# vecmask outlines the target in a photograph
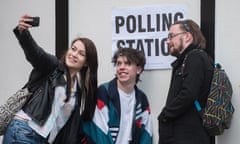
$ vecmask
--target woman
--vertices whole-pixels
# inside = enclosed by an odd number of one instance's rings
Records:
[[[33,20],[29,15],[24,15],[20,18],[18,26],[13,30],[25,54],[26,58],[31,64],[33,67],[28,83],[25,85],[28,87],[29,91],[33,93],[27,102],[20,111],[16,113],[14,118],[9,125],[3,139],[3,144],[18,143],[32,143],[36,144],[53,143],[79,143],[86,139],[81,129],[81,122],[91,120],[93,116],[96,102],[97,82],[97,72],[98,64],[96,47],[90,39],[86,38],[77,38],[72,42],[71,47],[67,51],[61,60],[59,60],[54,56],[47,53],[40,47],[36,43],[27,29],[33,27],[27,23]]]

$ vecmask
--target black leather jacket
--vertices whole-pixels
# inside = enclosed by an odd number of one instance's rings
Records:
[[[41,47],[39,47],[32,37],[28,30],[24,30],[20,33],[16,27],[13,31],[17,38],[25,54],[26,58],[31,64],[33,67],[29,80],[26,86],[28,87],[29,91],[33,93],[32,95],[23,108],[23,111],[29,115],[34,121],[40,125],[43,125],[46,121],[51,111],[52,104],[54,96],[54,87],[67,84],[63,76],[66,70],[65,65],[54,56],[45,52]]]

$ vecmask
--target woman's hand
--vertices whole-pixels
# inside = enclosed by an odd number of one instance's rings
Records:
[[[21,16],[19,21],[18,28],[19,32],[21,32],[26,29],[27,30],[32,27],[31,25],[26,22],[30,22],[33,21],[33,20],[30,15],[26,14],[22,16]]]

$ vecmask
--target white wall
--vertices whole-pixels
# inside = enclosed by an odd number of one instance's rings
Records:
[[[200,0],[146,0],[107,0],[103,1],[89,0],[71,0],[69,5],[70,15],[70,29],[69,33],[70,37],[70,40],[79,35],[89,37],[93,39],[98,49],[99,59],[99,83],[103,82],[108,81],[114,77],[114,71],[112,68],[111,60],[112,48],[112,33],[111,16],[113,8],[124,7],[141,7],[154,5],[175,4],[186,4],[189,11],[188,16],[196,21],[200,21]],[[154,130],[154,143],[157,143],[158,136],[157,133],[158,124],[157,126],[157,115],[160,113],[161,109],[165,102],[171,74],[171,70],[156,70],[152,71],[145,71],[141,77],[142,81],[138,84],[145,92],[148,96],[150,103],[153,116]]]
[[[45,49],[49,52],[55,54],[55,1],[51,0],[0,0],[0,42],[1,46],[0,59],[0,65],[1,69],[0,76],[0,105],[11,95],[24,85],[28,78],[29,73],[31,69],[31,65],[26,61],[22,50],[19,45],[12,31],[14,27],[18,24],[18,21],[21,16],[26,13],[35,16],[40,16],[40,27],[31,30],[33,35],[38,43]]]
[[[29,71],[31,70],[31,66],[27,63],[16,39],[12,32],[12,30],[16,25],[20,16],[25,13],[41,16],[40,28],[32,29],[32,33],[41,46],[53,54],[55,50],[55,1],[43,0],[23,0],[19,1],[13,0],[0,0],[0,43],[1,44],[0,63],[1,70],[0,75],[1,82],[0,83],[0,104],[4,102],[8,96],[12,94],[24,84],[28,78]],[[98,48],[100,65],[99,72],[99,82],[107,81],[113,77],[114,75],[113,71],[107,71],[112,66],[110,62],[111,56],[111,11],[113,7],[135,7],[147,5],[173,4],[186,3],[191,12],[189,17],[199,22],[200,1],[186,0],[128,0],[110,0],[106,1],[86,0],[70,0],[70,40],[76,36],[79,35],[87,36],[93,39]],[[225,131],[223,135],[216,138],[217,140],[217,144],[236,144],[239,139],[238,135],[240,131],[240,117],[239,109],[240,79],[239,74],[240,69],[238,65],[240,49],[238,47],[238,43],[240,19],[238,17],[239,9],[238,7],[240,3],[238,0],[233,0],[227,3],[225,0],[216,0],[216,60],[222,63],[228,73],[233,85],[234,90],[233,97],[233,103],[236,109],[230,130]],[[165,102],[170,78],[170,70],[159,70],[157,71],[146,71],[141,77],[143,82],[139,86],[148,94],[152,108],[154,123],[155,144],[157,137],[157,125],[156,118],[162,107]]]
[[[233,93],[232,102],[235,107],[235,111],[234,115],[230,129],[225,131],[223,135],[216,138],[217,144],[235,144],[239,143],[240,123],[240,110],[239,112],[240,107],[239,103],[240,99],[239,95],[240,93],[240,75],[239,77],[240,70],[239,63],[240,59],[239,55],[240,51],[239,44],[239,35],[240,31],[239,29],[240,21],[239,16],[240,8],[239,10],[240,0],[232,0],[227,2],[224,0],[216,0],[216,19],[215,28],[216,51],[215,49],[216,55],[216,61],[221,62],[226,72],[229,73],[229,77],[232,83],[233,87]]]
[[[0,5],[0,20],[1,18],[0,27],[0,42],[1,46],[0,61],[1,72],[0,77],[1,80],[0,85],[0,98],[1,96],[0,104],[10,95],[22,86],[27,81],[29,73],[31,69],[31,65],[26,61],[22,50],[19,45],[13,33],[13,29],[17,26],[20,16],[24,14],[29,14],[33,16],[40,16],[40,27],[31,29],[31,31],[36,41],[45,49],[49,52],[55,54],[55,2],[47,0],[43,0],[39,1],[35,0],[23,0],[19,1],[11,0],[1,0]]]

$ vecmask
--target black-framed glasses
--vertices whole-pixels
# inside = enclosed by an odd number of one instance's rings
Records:
[[[182,34],[184,34],[188,31],[182,31],[184,32],[174,33],[176,34],[172,33],[169,33],[168,35],[168,39],[170,39],[170,40],[175,37]]]

